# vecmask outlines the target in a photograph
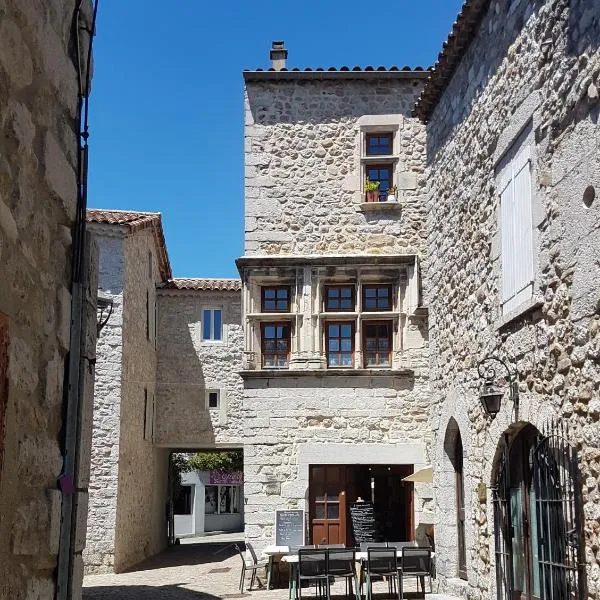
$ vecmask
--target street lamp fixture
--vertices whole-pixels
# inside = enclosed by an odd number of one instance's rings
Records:
[[[492,419],[497,415],[500,410],[502,398],[503,398],[508,384],[509,397],[513,402],[515,406],[515,410],[518,410],[518,399],[519,401],[516,369],[511,370],[506,362],[501,359],[494,356],[490,356],[485,358],[479,362],[478,367],[479,376],[483,379],[483,383],[479,398],[486,412]],[[498,368],[505,372],[505,376],[502,372],[498,375]]]

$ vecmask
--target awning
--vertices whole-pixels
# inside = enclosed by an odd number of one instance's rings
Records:
[[[432,477],[433,471],[431,465],[427,465],[408,476],[403,478],[402,481],[416,482],[427,483],[432,483]]]

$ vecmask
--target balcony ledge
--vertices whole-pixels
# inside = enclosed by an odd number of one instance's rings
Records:
[[[396,201],[386,201],[382,202],[362,202],[358,208],[357,207],[357,212],[369,212],[381,210],[392,211],[400,211],[402,206],[400,202]]]
[[[238,373],[243,379],[260,378],[271,378],[300,377],[312,376],[313,377],[385,377],[410,377],[414,376],[414,369],[402,368],[404,369],[299,369],[243,370]]]

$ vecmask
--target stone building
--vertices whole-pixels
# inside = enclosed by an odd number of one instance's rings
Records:
[[[93,423],[89,509],[86,547],[84,555],[86,572],[109,570],[120,571],[165,548],[167,539],[166,515],[168,460],[168,451],[153,445],[154,412],[156,391],[157,342],[156,325],[157,285],[172,277],[164,240],[160,214],[139,212],[104,210],[87,210],[88,228],[94,235],[99,251],[98,290],[112,301],[112,313],[98,341]]]
[[[600,469],[600,300],[599,289],[600,207],[596,194],[600,181],[598,77],[600,73],[600,4],[591,0],[494,0],[490,2],[467,0],[417,104],[416,113],[427,125],[428,265],[424,298],[429,308],[437,575],[444,589],[459,591],[471,598],[599,598]],[[502,402],[485,410],[481,399]]]
[[[238,279],[209,279],[175,278],[163,284],[158,291],[158,347],[155,444],[165,447],[193,450],[240,448],[243,442],[242,398],[242,383],[238,374],[242,364],[241,285]]]
[[[96,333],[96,300],[94,248],[85,238],[85,224],[80,217],[84,198],[78,194],[78,164],[80,153],[80,108],[87,85],[84,65],[88,49],[91,14],[89,2],[80,3],[80,10],[55,0],[33,3],[6,0],[0,10],[0,258],[0,540],[0,597],[14,600],[80,597],[81,577],[81,552],[85,537],[84,523],[89,459],[85,432],[90,424],[93,382],[93,357]],[[73,36],[73,26],[81,29],[79,48]]]
[[[353,536],[347,508],[359,498],[373,500],[383,533],[390,541],[413,539],[418,526],[430,522],[430,501],[427,486],[417,489],[400,480],[427,462],[429,394],[426,310],[422,305],[421,265],[427,262],[424,190],[425,128],[410,114],[427,75],[424,71],[390,69],[286,70],[283,43],[275,43],[271,53],[274,62],[272,70],[245,71],[245,255],[236,261],[241,275],[244,334],[243,392],[245,509],[246,537],[260,548],[274,542],[275,510],[293,508],[305,509],[307,542],[352,542]],[[375,194],[367,194],[366,179],[380,185]]]
[[[241,380],[237,374],[241,366],[241,316],[239,280],[199,279],[172,279],[160,213],[92,209],[87,211],[88,227],[97,242],[99,254],[99,291],[112,302],[112,311],[98,343],[92,445],[92,466],[85,566],[87,572],[120,571],[167,547],[169,489],[169,455],[174,450],[200,450],[242,447]]]

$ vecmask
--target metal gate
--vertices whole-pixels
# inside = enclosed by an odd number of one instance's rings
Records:
[[[541,600],[583,600],[585,596],[585,570],[582,527],[581,486],[576,449],[569,442],[567,432],[563,425],[553,422],[544,428],[544,433],[539,434],[531,452],[529,465],[536,506],[536,522],[530,525],[537,529],[535,538],[539,575]],[[496,484],[493,491],[497,599],[502,600],[515,600],[513,569],[513,540],[514,530],[510,496],[511,475],[510,444],[509,435],[505,434],[497,474]]]
[[[555,423],[550,426],[549,434],[541,439],[533,453],[533,478],[536,496],[541,592],[543,600],[581,600],[584,596],[585,567],[582,529],[581,484],[577,458],[577,450],[567,441],[567,432],[561,426]]]

